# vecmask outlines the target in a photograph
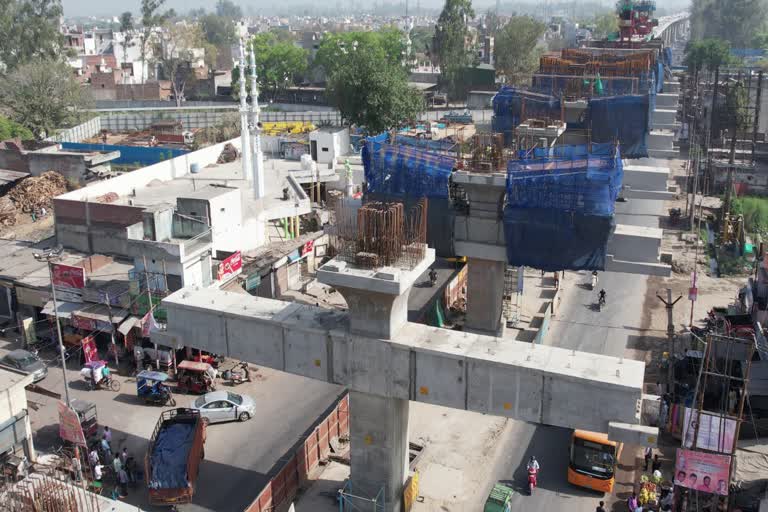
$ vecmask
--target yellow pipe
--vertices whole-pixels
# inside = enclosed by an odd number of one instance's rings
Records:
[[[295,219],[296,233],[296,237],[299,237],[300,235],[300,229],[299,216],[296,216]]]

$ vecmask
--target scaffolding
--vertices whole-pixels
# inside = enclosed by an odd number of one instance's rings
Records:
[[[372,496],[360,489],[353,489],[353,485],[351,480],[347,480],[343,488],[339,490],[338,495],[339,512],[384,512],[386,505],[384,486],[380,487]]]
[[[519,323],[522,306],[522,299],[524,272],[524,267],[507,267],[505,271],[504,278],[503,305],[503,313],[508,327],[514,327]]]

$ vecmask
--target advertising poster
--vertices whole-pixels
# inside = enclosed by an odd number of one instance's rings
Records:
[[[219,266],[217,279],[220,281],[225,281],[242,272],[242,261],[241,252],[238,251],[222,261]]]
[[[698,437],[696,444],[697,449],[730,453],[733,449],[736,426],[736,421],[702,411],[699,417]],[[693,448],[693,439],[695,434],[697,414],[694,413],[691,408],[686,408],[684,417],[683,428],[683,432],[684,448]]]
[[[77,267],[61,264],[53,264],[52,266],[53,282],[56,287],[67,288],[81,289],[85,287],[85,282],[84,269],[81,267]]]
[[[681,449],[677,449],[674,484],[694,490],[727,496],[729,487],[729,472],[731,457],[727,455],[714,454]]]
[[[81,446],[86,446],[85,436],[77,413],[63,402],[59,401],[57,403],[59,415],[60,431],[60,436],[63,440],[68,441]]]
[[[82,343],[83,352],[86,363],[93,361],[98,361],[99,357],[94,337],[89,336],[82,339],[81,343]]]

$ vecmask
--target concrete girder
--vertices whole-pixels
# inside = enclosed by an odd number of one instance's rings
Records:
[[[151,334],[154,342],[175,347],[189,346],[283,371],[345,386],[352,390],[388,398],[411,400],[569,428],[606,431],[610,421],[633,424],[639,423],[644,369],[643,362],[585,353],[410,323],[405,324],[389,341],[349,332],[349,314],[309,306],[212,289],[187,289],[176,292],[162,300],[168,315],[167,330]]]

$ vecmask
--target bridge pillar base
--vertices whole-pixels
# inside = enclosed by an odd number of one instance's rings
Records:
[[[465,330],[474,333],[495,336],[502,336],[504,325],[502,321],[504,278],[506,267],[506,261],[494,261],[475,258],[468,258],[467,293],[467,309]]]

